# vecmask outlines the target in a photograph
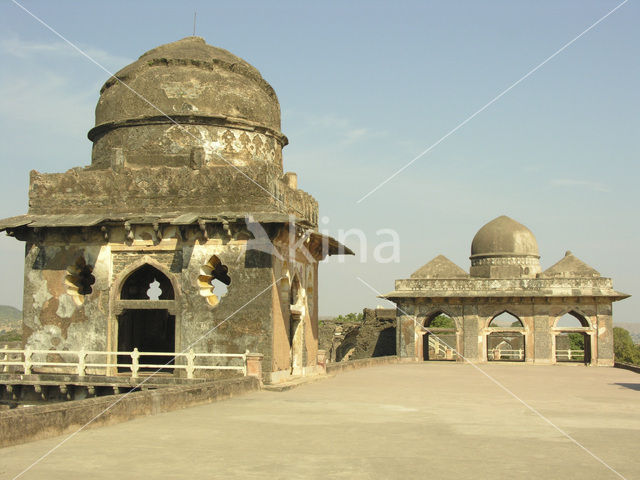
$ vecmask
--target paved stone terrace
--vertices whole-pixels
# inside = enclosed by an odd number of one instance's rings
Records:
[[[415,478],[490,479],[605,479],[618,477],[471,366],[439,363],[389,365],[353,371],[284,392],[263,391],[224,401],[79,433],[20,478],[38,479],[219,478],[411,479]],[[622,369],[561,366],[490,365],[481,367],[626,478],[640,478],[640,411],[640,375]],[[0,450],[0,478],[12,478],[65,438],[61,437]]]

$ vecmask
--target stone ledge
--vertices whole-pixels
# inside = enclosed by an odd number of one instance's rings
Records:
[[[351,370],[375,366],[381,365],[411,362],[415,360],[409,359],[402,359],[396,356],[386,356],[382,357],[376,357],[333,363],[328,363],[326,367],[327,374],[330,375],[336,374]]]
[[[123,422],[137,417],[157,414],[192,406],[209,403],[260,389],[260,381],[254,377],[242,377],[242,378],[163,388],[118,395],[114,395],[48,405],[29,407],[0,412],[0,447],[4,447],[75,432],[89,422],[92,422],[85,428],[91,428]]]
[[[632,371],[636,373],[640,373],[640,366],[626,363],[616,362],[615,361],[614,366],[615,368],[619,368],[628,370]]]

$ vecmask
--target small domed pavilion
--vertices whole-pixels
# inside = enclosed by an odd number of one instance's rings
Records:
[[[0,230],[26,242],[23,339],[25,348],[61,352],[46,359],[65,363],[65,351],[130,351],[234,354],[252,352],[263,355],[262,374],[267,382],[316,373],[318,350],[318,262],[328,254],[352,253],[334,240],[317,233],[318,204],[312,196],[297,188],[297,174],[283,171],[282,149],[289,142],[280,130],[280,106],[275,92],[256,68],[227,51],[206,44],[202,38],[190,37],[152,49],[108,79],[102,88],[95,113],[96,124],[87,135],[93,143],[91,165],[61,173],[31,172],[28,214],[0,221]],[[114,354],[108,358],[109,367],[86,367],[89,373],[102,376],[124,372]],[[87,361],[105,363],[104,357],[94,356]],[[176,376],[185,376],[185,370],[175,369]]]
[[[595,365],[613,366],[613,342],[612,303],[629,296],[613,290],[612,279],[601,277],[599,273],[569,252],[558,262],[545,271],[541,270],[538,246],[534,235],[527,227],[506,216],[500,216],[479,229],[472,242],[470,275],[441,254],[412,274],[409,279],[395,280],[395,290],[383,296],[397,304],[397,352],[399,356],[430,360],[446,359],[479,363],[489,361],[517,361],[541,364],[552,364],[558,362],[577,362]]]

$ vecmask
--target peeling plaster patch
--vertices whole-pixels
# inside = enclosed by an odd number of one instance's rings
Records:
[[[93,287],[100,290],[108,289],[108,281],[111,277],[111,250],[109,246],[105,246],[100,248],[99,252],[95,261],[94,270],[94,275],[96,278],[96,282]],[[106,274],[102,272],[108,272]]]
[[[212,160],[212,156],[218,157],[217,155],[224,149],[224,145],[219,141],[203,140],[201,146],[203,147],[205,154],[205,159],[209,164]]]
[[[45,278],[35,270],[31,270],[28,274],[28,278],[30,283],[34,286],[33,292],[34,308],[38,310],[42,309],[44,305],[49,299],[53,298],[52,294],[49,291],[47,282]]]
[[[603,334],[607,331],[606,327],[603,326],[598,328],[598,335],[602,335]]]
[[[36,350],[46,350],[61,349],[61,347],[64,343],[60,327],[48,324],[50,325],[44,325],[41,329],[34,331],[27,341],[25,347]],[[54,339],[56,340],[54,345]]]
[[[63,294],[58,297],[59,304],[56,313],[60,318],[70,318],[74,313],[76,308],[76,304],[72,297],[67,294]]]
[[[169,81],[162,84],[161,88],[165,93],[168,98],[177,99],[175,98],[186,99],[199,99],[201,96],[205,88],[198,80],[192,79],[188,82],[183,81],[177,82],[173,82]]]
[[[66,342],[70,345],[83,345],[85,349],[104,350],[106,349],[106,332],[84,323],[72,323],[67,330],[67,338]]]

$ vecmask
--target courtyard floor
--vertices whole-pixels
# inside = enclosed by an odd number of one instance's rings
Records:
[[[381,366],[352,371],[283,392],[260,391],[226,401],[138,419],[125,423],[79,432],[19,478],[29,479],[75,479],[204,478],[419,479],[591,479],[640,478],[640,375],[622,369],[573,366],[482,365],[481,369],[581,444],[577,445],[471,365],[432,362]],[[67,437],[59,437],[0,450],[0,478],[13,478]],[[591,455],[599,457],[610,469]]]

